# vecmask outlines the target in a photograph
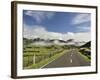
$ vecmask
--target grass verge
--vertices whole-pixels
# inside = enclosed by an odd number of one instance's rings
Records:
[[[86,61],[90,61],[92,59],[87,58],[89,57],[84,55],[80,52],[79,53]]]

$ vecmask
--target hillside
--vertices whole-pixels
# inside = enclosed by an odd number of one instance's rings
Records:
[[[23,44],[26,45],[32,43],[32,39],[23,38]]]
[[[69,39],[65,41],[66,40],[53,39],[45,39],[37,38],[31,39],[23,38],[23,41],[25,45],[32,43],[32,44],[37,45],[50,45],[54,44],[61,45],[68,45],[79,46],[83,45],[84,46],[83,44],[85,44],[89,46],[89,45],[85,43],[87,42],[81,41],[80,42],[73,40],[75,39]]]
[[[88,47],[88,49],[91,45],[91,41],[90,41],[85,44],[80,47]]]

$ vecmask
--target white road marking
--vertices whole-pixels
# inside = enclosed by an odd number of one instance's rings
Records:
[[[72,59],[70,59],[70,63],[72,63]]]

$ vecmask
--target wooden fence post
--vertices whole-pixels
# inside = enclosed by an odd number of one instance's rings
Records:
[[[33,64],[35,64],[35,54],[34,52],[33,60]]]

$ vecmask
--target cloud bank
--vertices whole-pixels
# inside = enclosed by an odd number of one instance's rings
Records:
[[[85,42],[90,41],[91,36],[90,38],[90,32],[81,32],[75,33],[71,32],[63,33],[53,32],[49,32],[49,31],[45,29],[45,27],[37,25],[32,26],[24,25],[24,32],[23,30],[24,34],[24,37],[27,38],[32,39],[36,38],[49,39],[57,39],[64,40],[73,39],[77,41],[87,41]]]

